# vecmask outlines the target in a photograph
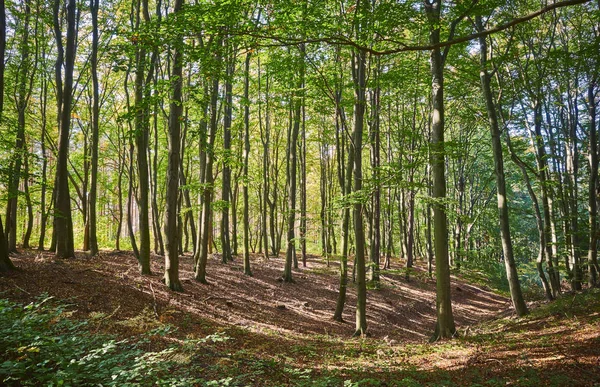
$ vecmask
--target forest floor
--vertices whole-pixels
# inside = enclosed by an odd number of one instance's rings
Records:
[[[191,340],[212,337],[219,340],[198,341],[192,355],[182,357],[181,368],[217,385],[280,385],[359,386],[478,385],[485,386],[526,385],[587,386],[600,385],[600,294],[598,290],[565,294],[553,304],[536,303],[528,317],[518,319],[510,310],[510,300],[486,288],[452,277],[453,312],[459,332],[458,339],[431,344],[427,343],[435,322],[435,281],[419,266],[411,270],[409,280],[404,269],[381,271],[381,288],[369,290],[367,312],[369,337],[349,338],[354,331],[355,289],[349,284],[343,323],[331,320],[337,299],[338,265],[333,259],[329,266],[323,258],[310,256],[305,267],[294,271],[295,283],[281,283],[282,258],[252,258],[253,277],[244,276],[240,257],[228,264],[221,264],[218,256],[210,257],[207,269],[208,286],[193,280],[192,257],[181,257],[180,270],[184,293],[169,292],[162,283],[163,257],[152,256],[153,276],[138,275],[137,262],[131,252],[103,252],[93,259],[82,253],[72,260],[56,260],[50,252],[26,251],[12,257],[18,271],[0,275],[0,297],[26,304],[45,294],[67,303],[70,309],[69,318],[86,320],[91,333],[106,333],[130,339],[153,329],[169,327],[165,334],[153,336],[145,348],[154,351]],[[394,261],[391,268],[401,268],[401,262]]]

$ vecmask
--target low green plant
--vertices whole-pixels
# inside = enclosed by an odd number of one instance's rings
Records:
[[[84,385],[123,386],[155,385],[186,386],[203,384],[202,380],[190,376],[183,367],[178,367],[177,351],[186,350],[184,345],[182,349],[171,347],[155,352],[144,350],[151,337],[168,333],[170,329],[162,327],[149,331],[131,340],[117,340],[114,336],[99,334],[91,334],[87,328],[88,322],[84,320],[78,321],[69,317],[68,306],[57,302],[51,297],[46,296],[26,306],[0,298],[0,351],[2,355],[0,366],[0,384],[9,385],[79,386]],[[213,341],[213,336],[203,342]]]

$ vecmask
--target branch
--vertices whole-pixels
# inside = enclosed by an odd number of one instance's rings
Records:
[[[241,31],[236,35],[243,35],[274,40],[281,43],[277,45],[271,44],[266,44],[261,46],[279,46],[296,45],[302,43],[324,43],[348,46],[363,50],[372,55],[379,56],[394,54],[402,52],[415,51],[429,51],[467,42],[482,37],[500,32],[533,19],[556,9],[564,7],[578,5],[587,3],[591,0],[564,0],[546,6],[524,16],[515,18],[508,22],[495,27],[465,36],[430,45],[408,45],[398,42],[399,47],[386,50],[379,50],[366,46],[360,44],[345,36],[341,35],[308,39],[300,39],[270,35],[256,32],[257,31]]]

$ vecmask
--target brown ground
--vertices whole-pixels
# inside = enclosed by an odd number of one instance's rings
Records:
[[[310,256],[306,267],[294,271],[295,284],[280,283],[283,266],[283,259],[272,258],[266,263],[260,258],[253,258],[253,278],[243,275],[240,258],[227,265],[220,263],[220,257],[210,258],[207,269],[208,285],[203,285],[193,280],[192,257],[185,255],[181,260],[180,273],[185,293],[175,293],[167,290],[161,281],[164,267],[162,257],[152,257],[152,276],[141,276],[137,270],[137,262],[130,252],[102,253],[99,257],[88,258],[83,255],[73,260],[55,260],[49,252],[41,254],[31,251],[13,258],[20,270],[0,278],[0,292],[7,292],[11,299],[26,301],[44,292],[61,299],[68,299],[77,305],[78,311],[84,314],[92,312],[115,313],[114,317],[122,319],[138,315],[147,307],[163,319],[176,321],[175,314],[190,313],[220,325],[235,325],[259,332],[265,330],[287,333],[347,337],[353,333],[356,297],[354,288],[349,285],[343,324],[331,319],[335,308],[338,290],[337,264],[332,263],[329,268],[323,259]],[[408,282],[399,271],[381,272],[382,288],[368,292],[368,331],[372,337],[405,342],[424,342],[433,331],[435,320],[435,281],[428,278],[425,272],[417,268]],[[508,300],[491,292],[453,279],[452,284],[453,309],[457,326],[462,328],[492,317],[510,306]]]
[[[104,252],[98,257],[90,258],[81,253],[73,260],[55,260],[51,254],[31,251],[12,257],[19,271],[0,275],[0,294],[15,301],[28,302],[45,293],[72,304],[76,317],[95,319],[91,329],[127,336],[170,322],[178,330],[164,340],[177,341],[183,338],[198,338],[218,332],[230,337],[229,341],[202,348],[195,361],[206,380],[221,378],[225,375],[252,375],[260,368],[262,376],[244,376],[242,385],[301,385],[288,373],[289,368],[310,370],[312,379],[334,375],[343,381],[375,378],[380,382],[365,385],[475,385],[498,386],[513,385],[600,386],[600,291],[565,295],[559,303],[544,306],[527,318],[516,318],[511,311],[509,299],[453,278],[452,289],[454,316],[462,338],[431,345],[425,343],[433,330],[435,318],[435,283],[421,268],[416,268],[407,282],[402,270],[382,271],[382,288],[368,292],[368,328],[371,338],[348,340],[354,329],[355,290],[349,285],[343,324],[332,320],[337,294],[337,263],[328,267],[323,259],[310,256],[307,267],[294,271],[295,284],[280,283],[283,260],[253,257],[252,266],[254,277],[243,276],[240,259],[226,265],[220,263],[220,257],[211,257],[207,267],[209,286],[194,282],[190,256],[181,258],[181,276],[185,293],[173,293],[162,284],[163,261],[161,257],[152,257],[153,276],[139,276],[135,258],[128,252]],[[401,268],[401,262],[393,262],[393,267]],[[159,346],[165,342],[149,344]]]

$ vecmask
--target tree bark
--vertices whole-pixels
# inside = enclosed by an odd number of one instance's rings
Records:
[[[8,196],[6,216],[6,231],[9,252],[16,252],[17,234],[17,211],[19,192],[19,183],[21,179],[23,160],[27,151],[25,135],[26,117],[27,109],[31,87],[28,91],[28,82],[30,75],[33,79],[34,74],[30,74],[31,63],[30,62],[30,49],[29,45],[31,10],[30,7],[30,0],[25,0],[22,25],[22,36],[20,48],[21,55],[19,69],[16,75],[16,87],[18,91],[15,94],[15,102],[18,117],[17,122],[17,135],[14,148],[14,154],[12,162],[12,169],[8,189]]]
[[[437,48],[431,51],[432,103],[433,110],[432,117],[432,134],[431,143],[432,155],[431,159],[433,183],[433,219],[434,245],[436,268],[436,278],[437,284],[436,288],[437,320],[436,327],[432,340],[447,338],[452,338],[456,332],[452,309],[450,281],[450,272],[448,250],[448,237],[446,207],[445,155],[444,144],[444,78],[443,74],[444,60],[441,49]],[[440,26],[441,0],[434,0],[430,2],[425,0],[425,9],[430,25],[430,31],[429,40],[432,45],[438,44],[440,40]]]
[[[179,215],[177,211],[177,203],[179,187],[180,141],[180,136],[182,113],[182,95],[183,37],[179,35],[174,48],[174,59],[171,77],[172,89],[170,108],[168,141],[169,145],[168,154],[167,185],[165,219],[165,235],[166,239],[165,248],[165,271],[164,278],[166,286],[175,291],[184,291],[179,278],[179,254],[178,243],[180,235],[178,235],[177,222]],[[175,0],[173,14],[180,12],[183,4],[183,0]]]
[[[68,179],[68,163],[69,141],[73,83],[73,77],[76,48],[76,0],[68,0],[67,7],[67,23],[66,46],[64,53],[64,64],[65,64],[63,89],[59,104],[60,128],[55,182],[56,188],[54,225],[56,234],[56,257],[61,258],[70,258],[75,256],[74,252],[73,229],[71,214],[71,204]],[[60,76],[62,65],[62,34],[60,30],[59,16],[60,0],[55,0],[54,7],[54,27],[56,36],[57,46],[60,46],[56,64],[57,81]],[[57,88],[63,82],[57,82]]]
[[[362,142],[366,99],[365,95],[366,81],[366,53],[363,49],[354,54],[355,67],[353,65],[354,77],[355,100],[354,133],[353,141],[354,143],[354,192],[361,192],[362,188]],[[366,310],[367,295],[366,286],[365,247],[365,235],[363,223],[364,210],[364,206],[361,200],[355,200],[353,208],[355,244],[356,249],[355,256],[356,283],[357,289],[357,300],[355,329],[354,336],[360,336],[366,334],[367,329]]]
[[[0,122],[4,121],[3,120],[4,86],[5,58],[6,36],[6,21],[5,2],[4,0],[0,0],[0,29],[1,33],[0,40]],[[10,259],[7,242],[5,235],[2,219],[0,216],[0,271],[4,272],[6,271],[13,270],[15,267]]]
[[[496,108],[493,98],[491,83],[491,77],[487,69],[487,62],[488,50],[486,37],[479,38],[480,52],[480,81],[489,121],[494,161],[494,170],[496,178],[496,182],[501,241],[503,250],[506,273],[509,284],[510,292],[513,305],[518,316],[523,316],[527,314],[528,310],[523,297],[520,285],[514,257],[511,237],[510,232],[510,225],[509,212],[504,169],[504,164],[500,134]],[[478,30],[483,30],[483,26],[480,15],[476,19]]]
[[[244,132],[243,175],[243,204],[244,208],[243,213],[243,262],[244,274],[252,277],[252,273],[250,265],[250,249],[249,244],[250,234],[249,229],[250,225],[249,208],[249,189],[248,191],[249,179],[248,168],[250,149],[250,138],[249,129],[250,125],[249,76],[251,53],[250,50],[246,55],[245,63],[244,82]]]
[[[98,29],[98,14],[99,0],[90,0],[90,8],[92,19],[92,52],[90,60],[91,64],[91,72],[93,88],[92,126],[91,163],[91,172],[90,189],[88,203],[88,213],[87,220],[89,227],[89,244],[88,248],[92,256],[97,255],[99,251],[97,233],[97,213],[96,209],[97,195],[98,165],[99,129],[99,86],[97,69],[98,59],[98,44],[99,40]]]
[[[597,104],[595,91],[596,87],[595,80],[588,85],[587,95],[588,103],[589,125],[589,144],[588,157],[590,172],[588,191],[589,198],[588,199],[589,244],[588,255],[588,283],[591,288],[599,285],[598,277],[600,270],[597,258],[597,236],[598,232],[597,219],[598,181],[598,153],[596,117]]]
[[[233,260],[230,239],[230,224],[231,186],[231,161],[232,157],[231,146],[232,103],[233,91],[234,59],[233,53],[229,52],[227,56],[227,64],[225,78],[225,95],[224,112],[223,135],[223,148],[224,150],[221,198],[223,203],[222,210],[221,235],[222,263],[227,263]]]
[[[381,192],[380,171],[381,159],[380,150],[381,146],[380,135],[380,98],[381,92],[378,77],[380,64],[378,62],[374,75],[376,85],[372,92],[371,111],[371,157],[372,177],[375,185],[372,195],[372,236],[370,248],[370,261],[369,280],[375,288],[379,288],[379,282],[380,259],[381,251]]]
[[[210,132],[207,146],[206,147],[206,164],[204,173],[205,177],[204,187],[202,193],[202,220],[200,223],[201,232],[197,235],[202,235],[201,243],[198,247],[195,259],[196,264],[195,269],[195,279],[200,282],[206,284],[206,267],[210,246],[212,216],[211,205],[211,201],[213,189],[213,178],[214,146],[218,122],[218,113],[217,109],[219,92],[219,78],[218,73],[212,74],[212,86],[210,104],[210,110],[211,112],[209,128]],[[221,59],[217,49],[216,62],[219,63]],[[219,42],[218,47],[221,47]]]

